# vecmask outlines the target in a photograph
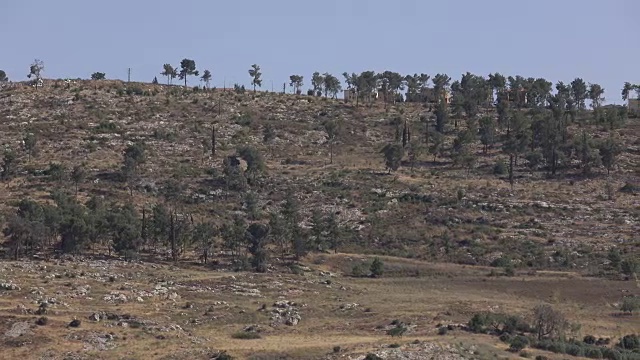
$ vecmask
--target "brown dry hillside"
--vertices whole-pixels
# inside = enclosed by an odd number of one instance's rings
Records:
[[[494,164],[509,159],[500,150],[499,136],[495,147],[484,154],[479,140],[473,147],[477,160],[471,172],[452,163],[452,140],[463,129],[465,121],[451,117],[441,154],[436,160],[424,150],[411,171],[406,153],[400,170],[387,174],[380,149],[394,139],[395,128],[390,122],[398,116],[407,121],[414,141],[423,142],[425,132],[419,116],[432,116],[421,104],[398,104],[385,113],[382,104],[358,107],[330,99],[259,92],[240,94],[229,91],[195,92],[176,87],[106,81],[99,82],[79,81],[66,87],[61,81],[37,91],[29,86],[3,89],[0,128],[2,145],[19,156],[18,175],[6,181],[0,196],[1,212],[10,213],[18,201],[26,197],[45,202],[52,189],[74,190],[68,176],[56,181],[46,174],[51,163],[62,164],[67,174],[78,164],[85,164],[88,175],[79,192],[80,202],[95,194],[121,203],[130,201],[129,184],[133,189],[133,199],[138,209],[159,202],[166,186],[180,183],[177,203],[183,212],[222,223],[231,219],[234,214],[247,214],[243,205],[246,191],[227,191],[223,173],[223,159],[245,144],[255,147],[265,160],[266,172],[247,188],[255,194],[263,219],[270,210],[278,209],[287,193],[294,193],[300,202],[303,222],[308,226],[312,208],[336,213],[340,224],[350,230],[343,242],[346,251],[373,252],[427,259],[486,265],[505,252],[515,260],[543,267],[564,265],[597,271],[606,260],[600,256],[612,246],[637,255],[638,201],[635,191],[619,192],[624,185],[637,186],[639,122],[630,118],[625,127],[613,131],[621,137],[623,151],[609,178],[603,167],[595,168],[590,176],[581,176],[576,153],[554,178],[541,168],[530,170],[523,158],[516,164],[514,189],[510,188],[506,175],[493,175]],[[118,181],[125,147],[141,139],[147,146],[146,160],[134,184]],[[329,164],[329,146],[322,122],[335,119],[340,128],[335,144],[333,164]],[[36,134],[38,155],[29,160],[21,141],[28,132]],[[202,142],[211,137],[212,123],[216,129],[216,156],[204,152]],[[586,127],[586,131],[597,141],[609,136],[603,125]],[[273,139],[264,142],[265,127],[272,129]],[[577,124],[569,127],[570,134],[581,134]],[[529,254],[539,254],[537,259],[524,258]],[[460,124],[460,130],[453,129],[454,120]]]
[[[640,121],[632,117],[613,130],[595,120],[592,111],[581,111],[568,128],[562,165],[552,177],[543,162],[535,166],[524,149],[514,167],[514,186],[500,165],[510,160],[501,148],[507,129],[496,127],[496,143],[485,152],[477,137],[468,147],[468,156],[459,162],[455,140],[470,122],[451,113],[436,157],[424,148],[412,161],[407,146],[399,170],[387,171],[381,150],[407,128],[413,144],[425,143],[425,119],[429,119],[430,147],[434,141],[433,108],[418,103],[356,104],[326,98],[263,92],[206,91],[180,87],[111,81],[77,81],[70,83],[52,80],[39,90],[16,83],[0,90],[0,145],[5,151],[3,177],[0,183],[0,236],[8,260],[0,263],[0,358],[209,359],[223,349],[238,358],[268,359],[359,358],[372,351],[387,359],[519,357],[496,337],[459,330],[459,325],[481,311],[517,314],[529,319],[533,306],[548,303],[582,326],[570,336],[610,337],[613,341],[640,328],[637,315],[620,316],[621,300],[638,294],[640,207],[639,197]],[[237,224],[272,224],[273,213],[287,214],[286,200],[299,203],[299,233],[271,231],[266,239],[266,274],[232,269],[252,266],[246,231],[235,245],[228,243]],[[614,135],[622,150],[609,176],[601,164],[583,173],[581,158],[600,155],[594,147]],[[169,209],[181,226],[179,251],[151,225],[158,203]],[[335,233],[326,228],[321,236],[338,251],[317,250],[314,211],[337,220]],[[252,173],[251,160],[240,163],[238,188],[226,162],[238,153],[262,156],[265,171]],[[135,144],[144,144],[145,160],[131,177],[123,176],[124,153]],[[210,263],[202,264],[202,248],[193,229],[203,222],[212,222]],[[385,262],[382,278],[366,277],[373,255]],[[131,204],[137,220],[129,227],[119,225],[125,204]],[[405,337],[391,338],[387,333],[393,320],[408,325]],[[104,227],[98,227],[98,211],[87,210],[98,198],[105,204]],[[332,162],[325,123],[337,123]],[[543,119],[545,110],[512,109],[527,119]],[[72,172],[78,165],[86,170],[76,195]],[[594,146],[587,155],[574,145],[587,136]],[[294,261],[295,240],[304,245],[310,253]],[[215,129],[215,156],[206,145]],[[79,328],[66,326],[74,317],[82,321]],[[451,324],[448,335],[438,335],[438,328]],[[33,325],[40,316],[47,316],[47,325]],[[495,119],[495,110],[487,107],[482,114]],[[563,358],[540,350],[530,353]],[[29,151],[29,139],[35,139],[34,151]]]

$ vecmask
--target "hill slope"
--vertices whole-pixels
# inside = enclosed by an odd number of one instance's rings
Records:
[[[602,261],[592,257],[616,243],[629,251],[637,251],[637,245],[638,207],[636,195],[616,191],[628,182],[633,183],[639,157],[637,120],[632,120],[620,131],[623,151],[608,181],[602,168],[583,178],[577,166],[567,167],[551,179],[542,168],[531,170],[523,159],[515,167],[515,185],[511,190],[506,175],[493,175],[495,162],[509,160],[501,151],[499,142],[485,154],[478,140],[471,146],[476,162],[470,171],[452,163],[454,137],[465,128],[462,118],[458,130],[451,128],[455,119],[451,119],[440,154],[436,159],[423,150],[412,171],[406,154],[399,170],[387,175],[380,149],[395,138],[394,118],[406,121],[416,144],[424,141],[424,125],[419,119],[432,116],[423,105],[411,103],[391,105],[386,113],[382,104],[356,106],[331,99],[270,93],[196,92],[190,89],[144,84],[128,84],[115,81],[79,82],[66,86],[60,83],[36,91],[28,86],[4,89],[0,128],[4,148],[14,150],[20,157],[17,176],[7,182],[0,198],[1,210],[9,215],[14,204],[25,197],[45,201],[52,189],[74,190],[68,174],[74,166],[85,164],[88,180],[80,184],[79,198],[82,202],[94,194],[113,202],[128,203],[132,198],[138,210],[170,198],[169,204],[199,219],[211,219],[219,225],[230,221],[235,214],[247,215],[247,191],[252,192],[261,218],[280,207],[287,194],[295,194],[301,205],[303,225],[309,225],[313,208],[334,213],[345,230],[344,250],[373,252],[475,264],[488,264],[505,253],[515,260],[543,267],[565,265],[596,266]],[[258,177],[246,174],[252,184],[236,192],[225,182],[223,160],[243,146],[254,147],[264,160],[266,172]],[[120,181],[124,149],[135,142],[145,142],[146,159],[133,181]],[[335,141],[333,164],[329,164],[330,147],[323,123],[334,120],[340,131]],[[22,141],[27,133],[35,134],[38,154],[30,160]],[[46,175],[51,163],[61,163],[68,173],[60,175]],[[588,126],[588,131],[596,140],[609,136],[600,126]],[[207,143],[215,126],[215,156],[211,156]],[[569,132],[580,133],[575,124]],[[544,260],[551,254],[556,256],[550,261]]]

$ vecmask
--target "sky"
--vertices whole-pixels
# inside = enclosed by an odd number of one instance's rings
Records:
[[[494,72],[568,82],[577,77],[604,86],[606,103],[622,103],[620,91],[625,81],[640,84],[640,72],[637,65],[640,58],[640,0],[541,0],[531,1],[509,0],[241,0],[224,1],[204,0],[115,0],[103,1],[81,0],[0,0],[0,36],[2,40],[0,66],[13,81],[25,80],[34,58],[41,59],[45,65],[44,78],[87,78],[94,72],[105,72],[108,78],[126,79],[130,67],[132,80],[150,82],[155,75],[162,83],[162,65],[167,62],[177,67],[183,58],[193,59],[200,71],[207,69],[213,73],[213,86],[221,87],[235,83],[249,85],[248,68],[256,62],[263,71],[263,90],[280,90],[291,74],[303,74],[307,90],[313,71],[328,72],[342,79],[342,72],[382,71],[389,70],[401,73],[446,73],[455,80],[467,71],[484,76]],[[191,77],[188,84],[197,85],[197,78]]]

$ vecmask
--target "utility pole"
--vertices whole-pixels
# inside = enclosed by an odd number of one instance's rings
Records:
[[[272,82],[271,80],[271,92],[274,92],[273,80]]]
[[[287,93],[286,92],[286,83],[287,82],[283,83],[283,94]]]
[[[131,72],[131,68],[128,68],[128,78],[127,82],[130,82]]]

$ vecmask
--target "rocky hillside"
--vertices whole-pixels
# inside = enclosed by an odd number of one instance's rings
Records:
[[[287,197],[298,200],[302,233],[309,250],[315,250],[313,225],[319,214],[337,220],[339,251],[382,254],[467,264],[513,266],[520,268],[576,268],[593,273],[617,274],[618,261],[636,257],[640,251],[638,234],[640,212],[637,183],[640,148],[638,119],[627,119],[625,125],[613,130],[595,120],[591,111],[580,112],[576,121],[568,125],[564,164],[552,177],[544,163],[536,164],[525,148],[514,165],[513,187],[508,178],[509,157],[502,149],[507,129],[495,127],[495,143],[485,152],[476,132],[465,148],[465,158],[459,157],[459,140],[470,121],[450,113],[440,147],[434,130],[435,116],[431,107],[415,103],[357,105],[327,98],[261,92],[209,91],[117,81],[49,81],[40,90],[18,84],[3,88],[0,93],[0,144],[6,151],[0,207],[6,226],[22,199],[31,199],[41,204],[53,203],[51,194],[59,189],[74,196],[76,181],[80,204],[94,197],[119,204],[133,203],[138,215],[161,203],[190,218],[192,222],[209,221],[220,227],[238,217],[253,223],[267,223],[271,213],[280,212]],[[594,145],[588,156],[600,157],[595,145],[606,140],[613,133],[622,149],[608,177],[606,168],[594,162],[588,174],[584,171],[578,140],[587,135]],[[382,148],[404,137],[408,142],[397,171],[387,171]],[[135,144],[144,147],[144,158],[127,172],[126,158]],[[544,116],[544,111],[512,109],[532,123]],[[232,173],[228,155],[242,157],[239,173]],[[216,250],[225,250],[222,235],[216,238]],[[496,119],[495,109],[485,109],[483,116]],[[180,255],[186,258],[193,256],[194,245]],[[73,177],[74,168],[82,168],[84,176]],[[431,143],[423,146],[426,131]],[[53,247],[45,246],[37,250],[48,251]]]

